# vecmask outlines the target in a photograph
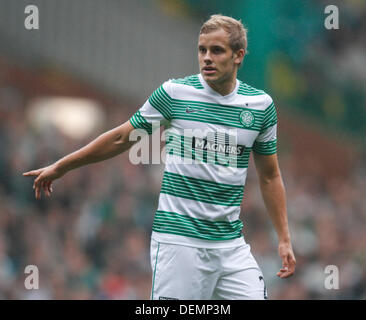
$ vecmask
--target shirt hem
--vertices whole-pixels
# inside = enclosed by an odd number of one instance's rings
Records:
[[[184,236],[165,233],[153,231],[151,237],[152,240],[162,243],[166,243],[186,246],[200,248],[231,248],[241,246],[246,244],[243,236],[230,240],[206,240],[189,237]]]

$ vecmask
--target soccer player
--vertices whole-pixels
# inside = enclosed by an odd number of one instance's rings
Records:
[[[250,154],[252,150],[260,184],[261,192],[267,209],[278,236],[278,250],[283,266],[277,274],[280,278],[287,278],[294,273],[296,264],[291,242],[287,218],[285,191],[277,159],[276,134],[277,118],[275,106],[269,95],[244,83],[236,78],[238,69],[242,63],[247,49],[247,32],[241,22],[230,17],[214,15],[201,26],[198,45],[199,74],[167,81],[159,87],[129,121],[103,134],[81,149],[64,157],[50,166],[24,173],[25,176],[35,176],[34,186],[36,199],[40,199],[42,188],[47,196],[51,195],[53,181],[73,169],[113,157],[129,149],[133,144],[128,135],[135,129],[143,129],[151,133],[154,121],[159,121],[167,127],[166,163],[159,201],[153,224],[151,240],[151,265],[153,273],[151,299],[267,299],[263,275],[242,234],[243,225],[239,218]]]

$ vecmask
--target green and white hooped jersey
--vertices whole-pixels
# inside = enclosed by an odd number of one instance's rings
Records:
[[[154,121],[160,121],[166,128],[166,162],[158,208],[155,214],[152,237],[157,241],[198,247],[215,248],[235,246],[243,243],[242,222],[239,218],[241,205],[243,198],[250,151],[254,151],[261,154],[268,155],[276,153],[276,137],[277,117],[275,107],[270,96],[263,91],[254,88],[238,80],[234,91],[226,96],[222,96],[211,88],[199,73],[182,79],[169,80],[157,89],[137,112],[130,119],[131,124],[136,128],[144,129],[151,134]]]

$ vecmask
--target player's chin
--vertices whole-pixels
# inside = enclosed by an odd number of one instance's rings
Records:
[[[203,73],[203,77],[205,81],[215,83],[213,82],[218,82],[220,78],[220,74],[219,76],[218,72],[216,72],[212,74],[207,74]]]

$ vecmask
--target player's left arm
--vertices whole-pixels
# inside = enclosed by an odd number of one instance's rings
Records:
[[[286,278],[292,275],[295,271],[296,260],[293,252],[290,235],[288,223],[286,203],[286,193],[278,162],[277,154],[265,155],[253,152],[254,159],[260,184],[260,187],[264,202],[278,236],[279,244],[279,254],[282,260],[282,269],[276,274],[281,278]]]

